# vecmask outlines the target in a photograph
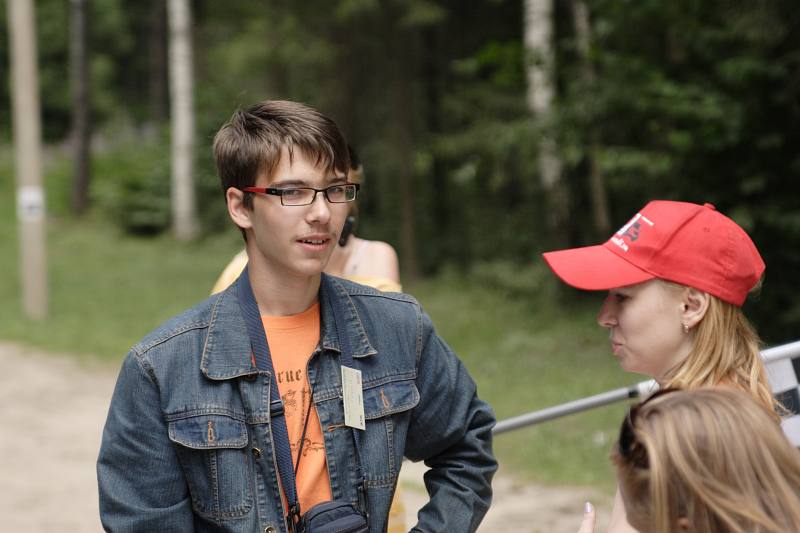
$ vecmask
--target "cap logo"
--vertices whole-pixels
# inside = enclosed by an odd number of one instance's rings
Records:
[[[629,250],[629,245],[636,241],[639,237],[642,227],[641,220],[651,227],[655,224],[640,213],[637,213],[630,221],[617,231],[615,235],[609,240],[626,252]]]

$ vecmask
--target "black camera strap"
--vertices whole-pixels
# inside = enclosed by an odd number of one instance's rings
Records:
[[[251,346],[257,368],[262,371],[269,372],[271,381],[270,390],[270,421],[276,458],[282,487],[288,504],[290,528],[299,519],[300,511],[296,490],[294,469],[292,464],[291,449],[283,406],[268,346],[261,316],[250,282],[248,272],[249,268],[246,266],[237,281],[238,298],[240,307],[246,323]]]
[[[292,463],[291,449],[285,417],[283,403],[281,399],[262,320],[249,278],[247,266],[237,280],[238,301],[245,320],[256,365],[259,370],[269,372],[271,381],[270,392],[270,420],[277,463],[282,487],[288,503],[289,514],[287,520],[292,531],[301,515],[295,480],[295,468]],[[340,345],[342,365],[353,367],[352,353],[349,338],[345,333],[342,317],[343,311],[339,302],[334,303],[332,298],[320,298],[327,301],[333,313]],[[360,507],[366,516],[368,512],[366,487],[366,480],[361,459],[361,446],[360,435],[356,429],[352,427],[359,478],[358,494]],[[325,287],[331,283],[323,273],[321,291],[330,294],[331,289]],[[309,405],[313,402],[313,393]]]

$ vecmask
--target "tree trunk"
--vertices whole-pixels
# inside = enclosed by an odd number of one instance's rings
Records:
[[[168,113],[167,91],[166,40],[166,24],[165,17],[166,13],[165,6],[162,0],[151,0],[150,19],[148,25],[149,36],[148,41],[148,68],[149,72],[148,83],[150,118],[154,124],[161,125],[166,121]]]
[[[392,9],[386,9],[385,14],[387,45],[387,59],[390,63],[392,110],[395,147],[398,160],[397,176],[400,204],[400,260],[404,284],[413,285],[419,278],[419,266],[416,243],[414,168],[414,121],[413,121],[411,72],[414,61],[414,51],[413,32],[396,26],[394,22],[396,14]]]
[[[410,98],[410,88],[407,76],[402,76],[394,82],[395,90],[395,123],[397,135],[397,152],[399,159],[399,170],[398,177],[401,205],[401,252],[400,259],[403,266],[403,278],[407,284],[412,285],[419,277],[419,266],[416,250],[414,188],[413,149],[412,114]]]
[[[539,148],[539,161],[540,179],[547,198],[548,210],[548,228],[552,246],[567,245],[568,196],[567,188],[562,178],[562,170],[563,164],[558,152],[558,146],[551,126],[553,118],[553,102],[555,96],[553,34],[554,23],[553,0],[525,0],[524,6],[525,10],[524,44],[529,57],[526,65],[528,84],[527,97],[529,109],[534,117],[543,125]]]
[[[193,174],[194,132],[193,89],[191,27],[191,14],[189,0],[168,0],[170,33],[169,60],[170,66],[172,129],[172,187],[171,196],[173,215],[173,231],[178,240],[190,240],[196,237],[198,231]]]
[[[70,23],[70,78],[72,106],[72,121],[71,142],[73,154],[73,182],[71,200],[72,211],[78,214],[85,212],[89,204],[89,188],[91,180],[90,151],[91,127],[90,90],[88,71],[88,58],[87,45],[89,0],[71,0]]]
[[[442,76],[446,69],[442,67],[440,59],[440,36],[438,28],[429,28],[422,31],[423,47],[424,53],[421,58],[422,62],[425,100],[425,116],[428,135],[432,137],[440,135],[442,131],[441,119],[440,115],[442,107],[442,92],[441,82]],[[448,191],[447,177],[440,158],[434,153],[430,171],[430,179],[433,194],[432,203],[433,219],[437,232],[446,236],[450,230]],[[450,246],[438,246],[437,264],[442,264],[449,259],[465,263],[467,257],[465,247],[459,246],[457,250],[452,250]]]
[[[47,317],[48,297],[45,251],[45,206],[41,167],[41,132],[37,64],[37,46],[33,0],[12,0],[6,2],[10,37],[10,52],[12,107],[17,183],[17,216],[19,224],[20,265],[23,305],[26,314],[32,319],[43,319]]]
[[[598,162],[599,143],[596,131],[591,127],[587,132],[588,140],[587,159],[589,170],[589,185],[593,215],[594,228],[597,238],[606,238],[611,230],[611,226],[607,194],[604,176]],[[595,85],[596,75],[590,56],[591,28],[588,7],[583,0],[573,0],[574,24],[577,42],[582,62],[582,74],[586,87],[590,90]]]

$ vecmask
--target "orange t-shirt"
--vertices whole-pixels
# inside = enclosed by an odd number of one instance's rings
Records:
[[[306,374],[307,364],[319,341],[320,331],[320,310],[318,301],[303,313],[289,316],[262,316],[262,322],[267,336],[269,348],[281,398],[284,404],[284,410],[294,467],[296,463],[307,412],[309,416],[301,458],[296,473],[296,489],[303,514],[315,504],[332,499],[322,431],[315,407],[308,409],[311,398],[310,385]]]

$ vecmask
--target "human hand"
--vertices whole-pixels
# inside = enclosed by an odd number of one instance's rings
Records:
[[[594,533],[595,528],[596,516],[596,512],[594,506],[590,502],[586,502],[584,508],[584,513],[583,520],[579,529],[577,533]]]

